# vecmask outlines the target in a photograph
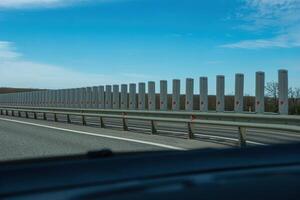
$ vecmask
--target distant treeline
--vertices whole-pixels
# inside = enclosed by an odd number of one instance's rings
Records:
[[[12,88],[4,87],[0,87],[0,94],[9,93],[24,92],[36,91],[40,89],[26,88]]]

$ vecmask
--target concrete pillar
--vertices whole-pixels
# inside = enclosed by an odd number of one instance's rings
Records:
[[[138,109],[141,110],[145,110],[145,87],[146,87],[145,83],[139,83],[138,86],[139,84],[138,88],[139,86],[138,90],[139,88],[138,99]]]
[[[186,88],[185,105],[185,110],[188,111],[193,111],[193,104],[194,88],[194,80],[191,78],[187,78],[186,81]]]
[[[256,72],[256,88],[255,92],[256,96],[255,103],[255,109],[256,113],[264,113],[264,100],[265,78],[265,73],[263,72]]]
[[[225,77],[222,75],[218,75],[216,78],[216,111],[219,112],[224,112],[225,108],[224,110],[225,104]]]
[[[235,101],[234,111],[239,113],[243,112],[243,102],[244,86],[244,75],[242,74],[236,74],[235,77],[235,98],[234,103]]]
[[[168,109],[167,98],[168,93],[167,92],[167,81],[165,80],[161,80],[160,83],[160,110],[165,111]]]
[[[34,92],[30,92],[30,106],[34,106]]]
[[[136,84],[133,84],[133,83],[129,85],[129,109],[131,110],[135,110],[136,108]]]
[[[76,88],[74,88],[70,90],[70,106],[71,108],[75,108],[76,106],[76,95],[75,97],[76,93]]]
[[[86,92],[86,108],[90,108],[88,109],[92,108],[92,88],[91,87],[87,87]]]
[[[120,107],[120,100],[119,95],[120,97],[119,90],[119,85],[113,85],[113,109],[119,109]]]
[[[128,109],[128,94],[127,96],[128,90],[128,86],[126,84],[122,84],[121,87],[121,109]]]
[[[84,88],[80,88],[80,108],[84,108],[82,109],[86,108],[86,88],[82,87]]]
[[[156,101],[155,86],[155,82],[153,81],[149,81],[148,84],[148,110],[156,110]]]
[[[106,85],[105,92],[105,109],[112,109],[112,89],[111,85]]]
[[[100,107],[98,107],[99,105],[99,87],[95,86],[94,85],[92,92],[93,90],[92,95],[92,100],[93,108],[96,109]]]
[[[180,109],[180,80],[178,79],[174,79],[173,82],[173,86],[172,101],[172,110],[175,111],[179,111]]]
[[[209,111],[208,110],[208,78],[206,77],[200,77],[200,83],[199,81],[200,85],[199,84],[200,92],[200,107],[199,105],[200,111],[205,112]]]
[[[35,91],[34,94],[34,106],[37,107],[38,107],[38,97],[39,99],[38,91]]]
[[[99,86],[98,90],[99,88],[99,101],[98,99],[99,103],[99,109],[104,109],[105,107],[105,97],[104,86]]]
[[[80,88],[76,88],[75,91],[75,100],[74,104],[75,108],[80,108],[80,101],[82,100],[80,98],[81,94],[80,96],[81,89]]]
[[[279,109],[279,114],[282,114],[287,115],[288,113],[288,71],[283,69],[279,70],[278,71],[278,97],[279,103],[278,101]]]

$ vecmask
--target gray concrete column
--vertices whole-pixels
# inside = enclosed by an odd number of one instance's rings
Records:
[[[80,88],[80,108],[86,108],[86,88],[82,87],[84,88]]]
[[[55,99],[55,91],[54,90],[50,90],[49,104],[49,107],[54,107]]]
[[[200,77],[199,87],[200,89],[200,106],[199,104],[200,111],[205,112],[209,111],[208,110],[208,78],[206,77]]]
[[[105,109],[112,109],[112,86],[110,85],[106,85],[105,90]]]
[[[120,95],[119,90],[119,85],[113,85],[113,109],[119,109],[120,107],[120,97],[119,99]]]
[[[62,91],[62,96],[61,107],[65,108],[67,103],[67,90],[65,89],[60,90]]]
[[[185,110],[188,111],[193,111],[193,104],[194,88],[194,80],[191,78],[187,78],[186,81],[186,88],[185,105]]]
[[[239,113],[243,112],[243,102],[244,86],[244,75],[242,74],[236,74],[235,77],[235,102],[234,111]]]
[[[264,113],[264,100],[265,78],[265,73],[263,72],[256,72],[256,85],[255,96],[256,94],[255,103],[255,109],[256,113]]]
[[[156,110],[156,101],[155,86],[155,82],[153,81],[149,81],[148,84],[148,110]]]
[[[219,112],[224,112],[225,108],[224,110],[225,104],[225,77],[222,75],[218,75],[216,78],[216,111]]]
[[[74,108],[80,108],[80,88],[75,88],[74,91],[74,105],[73,103]]]
[[[165,111],[168,109],[167,98],[168,93],[167,92],[167,81],[165,80],[161,80],[160,83],[160,110]]]
[[[138,90],[139,88],[138,99],[138,109],[141,110],[145,110],[145,90],[146,86],[145,83],[139,83],[138,86],[139,84],[138,88],[139,86]]]
[[[59,107],[59,90],[55,90],[55,103],[54,107]]]
[[[278,92],[279,114],[282,114],[287,115],[288,113],[288,71],[283,69],[279,70],[278,71]]]
[[[91,87],[87,87],[86,92],[86,108],[90,108],[88,109],[92,108],[92,88]]]
[[[180,80],[178,79],[174,79],[173,82],[173,86],[172,101],[172,110],[177,111],[181,110],[180,109]]]
[[[97,109],[98,107],[99,109],[99,87],[95,86],[94,86],[92,91],[94,92],[92,94],[93,108]]]
[[[136,108],[136,84],[133,84],[133,83],[129,85],[129,109],[131,110],[135,110]]]
[[[128,93],[127,95],[128,91],[128,86],[126,84],[122,84],[121,87],[121,109],[128,109]]]
[[[104,109],[105,107],[105,97],[104,86],[99,86],[99,101],[98,99],[99,103],[99,107],[98,105],[99,109]]]
[[[72,88],[71,91],[70,99],[71,97],[70,102],[70,107],[72,108],[76,108],[76,88]]]

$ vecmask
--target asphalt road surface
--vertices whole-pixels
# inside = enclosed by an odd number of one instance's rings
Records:
[[[162,135],[151,135],[142,131],[124,131],[111,128],[102,129],[96,126],[83,126],[79,124],[71,124],[40,120],[29,119],[7,116],[0,116],[0,161],[31,158],[50,156],[67,155],[82,153],[86,153],[89,151],[95,151],[103,149],[111,149],[114,153],[123,152],[150,151],[173,150],[184,150],[200,148],[225,148],[229,145],[208,142],[210,141],[189,140],[178,137],[169,137]]]

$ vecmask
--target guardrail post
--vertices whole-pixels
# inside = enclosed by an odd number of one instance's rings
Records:
[[[153,120],[151,120],[151,133],[153,134],[157,134],[157,122]]]
[[[156,101],[155,86],[155,82],[153,81],[149,81],[148,84],[148,110],[156,110]]]
[[[29,118],[28,113],[29,112],[25,111],[25,117],[28,118]]]
[[[235,79],[235,95],[234,110],[239,113],[243,112],[243,101],[244,85],[244,75],[242,74],[236,74]]]
[[[4,110],[0,109],[0,115],[3,115],[3,111]]]
[[[127,113],[124,113],[122,114],[123,116],[122,120],[123,124],[123,129],[124,131],[128,131],[128,124]]]
[[[120,104],[119,95],[120,97],[119,90],[119,85],[113,85],[113,109],[118,109],[120,108]]]
[[[105,128],[105,126],[103,118],[104,117],[100,117],[100,128]]]
[[[71,123],[70,115],[68,113],[66,117],[67,117],[67,123]]]
[[[129,109],[131,110],[135,110],[136,108],[136,84],[133,84],[133,83],[129,85]]]
[[[224,112],[225,102],[224,104],[225,100],[224,94],[225,92],[225,77],[222,75],[218,75],[216,78],[216,111],[219,112]]]
[[[172,101],[172,110],[175,111],[179,111],[180,109],[180,80],[178,79],[174,79],[173,82],[173,86]]]
[[[82,115],[82,123],[85,127],[86,123],[86,120],[85,115]]]
[[[256,113],[264,113],[264,96],[265,80],[265,76],[264,72],[258,71],[260,72],[256,72],[256,88],[255,92],[256,94],[255,105],[255,109]]]
[[[99,86],[99,109],[104,109],[105,107],[105,97],[104,86]]]
[[[139,91],[138,98],[138,109],[141,110],[145,110],[145,86],[146,88],[145,83],[139,83],[138,85],[139,89],[138,87]]]
[[[127,95],[128,91],[128,86],[126,84],[122,84],[121,87],[121,109],[128,109],[128,93]]]
[[[45,111],[43,114],[43,119],[46,120],[47,120],[47,117]]]
[[[112,87],[110,85],[106,85],[105,90],[105,109],[111,109],[112,107]]]
[[[193,114],[190,119],[190,122],[187,123],[188,129],[188,139],[193,139],[194,137],[194,126],[195,126],[193,122],[195,120],[195,116]]]
[[[278,89],[279,95],[278,93],[279,101],[279,114],[282,114],[287,115],[288,113],[288,71],[282,69],[278,71]]]
[[[185,110],[188,111],[193,111],[193,104],[194,88],[194,80],[191,78],[187,78],[186,81],[186,88],[185,105]]]
[[[8,116],[8,110],[6,108],[5,113],[5,115]]]
[[[21,117],[21,111],[18,111],[18,117]]]
[[[35,112],[33,112],[34,116],[34,119],[37,119],[37,113]]]
[[[57,122],[58,122],[57,114],[55,112],[54,114],[54,121]]]
[[[199,108],[200,106],[200,111],[205,112],[209,111],[208,110],[208,81],[207,77],[200,77],[200,82],[199,80],[200,86],[199,85],[200,91],[200,103]]]
[[[240,127],[239,125],[238,130],[239,139],[238,137],[239,141],[239,145],[242,149],[243,148],[247,146],[246,141],[246,128],[244,127]]]

